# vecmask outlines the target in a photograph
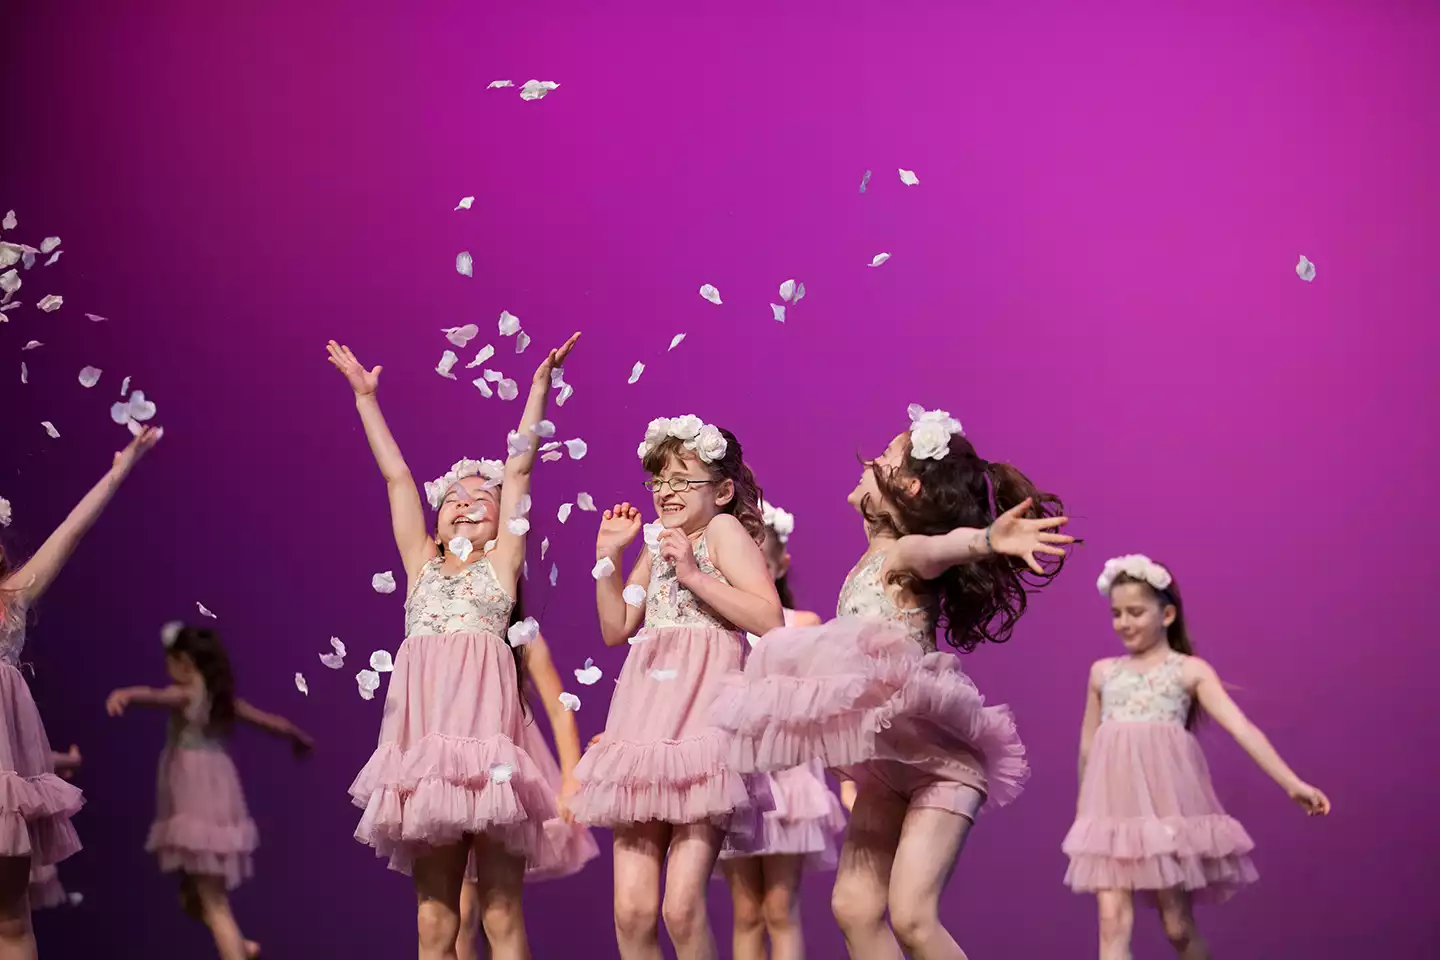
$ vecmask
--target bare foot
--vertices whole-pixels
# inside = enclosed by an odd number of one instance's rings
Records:
[[[244,944],[245,955],[248,960],[254,960],[260,956],[261,948],[257,942],[245,939]]]

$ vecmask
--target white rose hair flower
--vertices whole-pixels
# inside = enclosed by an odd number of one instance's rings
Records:
[[[1167,591],[1173,582],[1173,577],[1167,569],[1144,555],[1136,554],[1109,559],[1105,564],[1097,582],[1097,590],[1103,596],[1108,596],[1117,579],[1122,575],[1134,580],[1146,583],[1157,591]]]
[[[764,525],[775,533],[777,540],[783,545],[787,543],[794,530],[795,518],[792,514],[767,502],[762,500],[761,507]]]
[[[463,459],[456,462],[447,473],[425,484],[425,495],[433,510],[438,510],[450,488],[461,480],[475,476],[482,476],[489,484],[498,485],[502,482],[504,473],[504,462],[497,460],[483,460]]]
[[[642,461],[652,452],[669,438],[674,438],[682,441],[685,449],[694,453],[703,463],[712,464],[723,459],[728,451],[728,443],[720,429],[714,425],[705,423],[693,414],[674,418],[657,418],[648,424],[645,436],[637,451],[639,457]]]
[[[951,417],[947,411],[939,410],[926,411],[920,404],[911,404],[908,408],[908,414],[911,421],[910,432],[911,445],[910,456],[916,459],[943,459],[949,452],[950,437],[958,434],[963,436],[963,429],[959,421]]]

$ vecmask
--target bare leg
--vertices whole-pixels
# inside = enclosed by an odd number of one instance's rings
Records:
[[[231,910],[223,876],[193,876],[191,880],[200,904],[203,920],[213,937],[221,960],[248,960],[244,939]]]
[[[966,955],[939,920],[939,897],[948,883],[973,823],[965,816],[942,809],[912,808],[906,814],[894,862],[888,894],[891,922],[907,956],[919,960],[965,960]]]
[[[206,922],[200,896],[193,877],[181,872],[179,884],[179,903],[183,912],[192,919],[202,924]],[[262,954],[259,942],[247,939],[243,941],[244,954],[247,960],[255,960]]]
[[[723,835],[719,829],[708,824],[687,824],[674,826],[667,862],[662,912],[667,932],[675,949],[678,960],[718,960],[718,950],[709,922],[706,902],[708,883],[718,857]]]
[[[1133,898],[1130,890],[1104,890],[1097,893],[1100,933],[1100,960],[1131,960],[1131,942],[1133,927]]]
[[[488,940],[482,943],[480,894],[477,883],[467,880],[462,885],[459,921],[459,933],[457,937],[456,952],[458,960],[478,960],[489,957]]]
[[[37,950],[31,921],[28,894],[31,857],[0,857],[0,960],[36,960]]]
[[[469,845],[465,843],[456,843],[417,858],[413,866],[413,878],[417,899],[417,930],[419,960],[456,960],[456,942],[459,930],[460,897]]]
[[[530,955],[522,908],[522,894],[525,865],[524,859],[506,850],[500,842],[482,835],[475,840],[474,851],[478,872],[481,924],[492,956],[499,960],[529,960]]]
[[[832,911],[844,935],[850,956],[867,960],[902,960],[901,950],[886,921],[886,917],[893,862],[906,812],[905,802],[881,789],[867,787],[858,792],[842,849],[831,900]]]
[[[661,960],[662,956],[658,941],[661,878],[664,859],[670,840],[671,826],[665,823],[649,822],[614,827],[614,915],[617,943],[622,960]]]
[[[763,874],[760,857],[746,857],[722,861],[722,868],[731,893],[733,910],[732,952],[733,960],[762,960],[766,959]]]
[[[803,860],[800,856],[777,855],[761,858],[764,883],[763,910],[766,930],[769,936],[773,960],[803,960],[805,954],[800,909],[799,887],[803,871]]]
[[[1177,888],[1157,892],[1157,903],[1166,935],[1181,960],[1210,960],[1211,955],[1207,945],[1199,933],[1193,914],[1191,896],[1187,891]]]

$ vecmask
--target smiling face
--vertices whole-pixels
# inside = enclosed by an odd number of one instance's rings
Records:
[[[500,487],[492,486],[487,488],[485,478],[474,476],[458,481],[448,490],[438,512],[437,523],[437,537],[442,544],[447,544],[457,536],[467,538],[478,549],[483,549],[485,544],[497,537]]]
[[[1160,596],[1147,585],[1135,582],[1122,582],[1114,586],[1110,593],[1113,629],[1131,655],[1144,653],[1162,644],[1167,644],[1167,629],[1176,618],[1177,610],[1173,605],[1164,604]]]
[[[721,479],[695,455],[688,453],[668,455],[661,471],[652,477],[652,481],[659,481],[658,489],[652,491],[653,502],[660,521],[666,529],[680,529],[689,534],[697,533],[705,528],[734,496],[731,481]],[[679,486],[689,485],[687,490],[676,491],[670,481],[682,481]]]

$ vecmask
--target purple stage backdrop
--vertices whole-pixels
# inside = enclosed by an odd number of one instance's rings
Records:
[[[555,518],[562,501],[644,499],[634,449],[649,418],[692,412],[738,433],[772,501],[797,513],[794,582],[803,605],[827,614],[864,538],[844,499],[859,473],[855,452],[879,452],[914,401],[953,412],[987,458],[1011,460],[1063,497],[1085,545],[1005,647],[984,648],[965,662],[992,700],[1013,703],[1034,761],[1030,791],[1012,808],[982,818],[943,901],[946,920],[975,958],[1092,956],[1095,904],[1061,886],[1087,664],[1120,650],[1093,582],[1107,556],[1143,550],[1172,565],[1185,585],[1197,644],[1295,768],[1331,794],[1334,816],[1308,821],[1218,729],[1203,732],[1221,798],[1256,837],[1260,884],[1200,919],[1219,957],[1418,957],[1434,950],[1434,899],[1417,882],[1440,849],[1432,808],[1436,595],[1424,553],[1438,523],[1417,497],[1435,484],[1436,335],[1440,9],[1420,2],[1154,4],[990,3],[420,4],[14,3],[3,13],[5,110],[0,210],[17,210],[16,242],[62,237],[63,259],[30,269],[0,332],[4,426],[0,494],[14,503],[10,548],[33,551],[128,439],[107,415],[126,375],[156,403],[168,436],[127,484],[39,609],[26,656],[53,741],[84,750],[84,851],[60,868],[84,904],[37,917],[45,957],[206,956],[210,948],[144,850],[162,715],[104,716],[107,690],[163,680],[159,626],[204,604],[218,615],[244,696],[311,729],[320,746],[308,763],[250,732],[233,745],[262,837],[255,879],[234,896],[238,917],[271,957],[405,957],[414,947],[411,888],[355,840],[347,786],[374,746],[382,702],[357,697],[354,670],[402,638],[401,596],[373,592],[371,574],[397,568],[382,487],[345,384],[324,360],[332,336],[384,370],[380,399],[418,481],[462,457],[497,456],[521,408],[434,373],[448,327],[477,322],[500,370],[525,382],[545,349],[575,329],[585,334],[566,371],[575,396],[553,419],[591,453],[537,470],[528,600],[581,707],[581,736],[598,733],[625,650],[602,647],[592,601],[594,513]],[[613,957],[609,852],[578,877],[526,890],[535,956]],[[806,881],[805,925],[814,958],[841,956],[824,874]],[[502,309],[517,315],[536,342],[522,357],[495,330]],[[769,307],[789,277],[808,293],[778,324]],[[1167,955],[1156,921],[1140,918],[1137,955]],[[348,643],[351,663],[334,673],[317,661],[332,635]],[[561,84],[543,100],[522,101],[518,86],[532,77]],[[729,905],[717,882],[711,915],[728,945]],[[592,688],[570,678],[588,656],[607,674]],[[86,364],[105,371],[93,390],[76,382]],[[458,252],[474,255],[474,278],[456,274]],[[1296,277],[1300,254],[1317,265],[1313,283]],[[48,293],[65,297],[57,313],[34,307]]]

